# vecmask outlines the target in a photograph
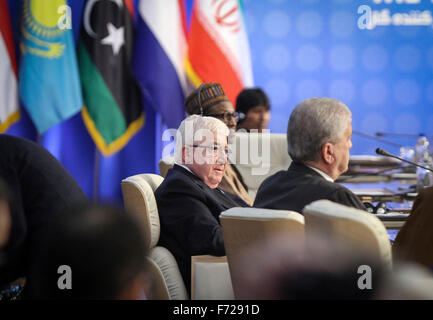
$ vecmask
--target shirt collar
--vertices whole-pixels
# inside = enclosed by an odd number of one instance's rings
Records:
[[[185,165],[176,163],[176,165],[177,165],[185,169],[195,175],[193,171],[192,173],[192,170],[186,166]]]
[[[306,166],[312,169],[318,173],[328,181],[333,182],[334,182],[334,178],[333,180],[329,175],[322,171],[314,167],[308,165]]]

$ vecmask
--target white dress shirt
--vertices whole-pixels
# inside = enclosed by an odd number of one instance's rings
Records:
[[[322,171],[314,167],[310,166],[306,166],[312,169],[318,173],[322,176],[327,180],[331,182],[334,182],[334,178],[333,180],[329,175]]]

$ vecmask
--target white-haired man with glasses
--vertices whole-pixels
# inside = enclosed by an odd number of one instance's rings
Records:
[[[237,123],[240,119],[241,115],[235,111],[234,107],[225,93],[221,84],[213,82],[203,83],[197,88],[189,94],[185,101],[185,109],[189,115],[196,114],[203,116],[213,117],[218,119],[225,123],[233,134],[236,130]],[[238,196],[248,204],[253,205],[253,200],[248,193],[248,189],[235,165],[227,163],[225,174],[222,179],[219,188],[225,191]]]
[[[242,199],[218,188],[227,166],[228,141],[229,129],[223,122],[215,118],[193,115],[181,122],[177,134],[175,152],[175,166],[169,170],[166,177],[155,193],[160,218],[161,230],[159,245],[166,247],[174,256],[178,264],[187,289],[190,290],[191,260],[192,255],[213,255],[220,256],[225,255],[225,251],[219,217],[220,213],[232,207],[248,206]]]

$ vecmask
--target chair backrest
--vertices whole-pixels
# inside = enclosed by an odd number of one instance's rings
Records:
[[[174,165],[175,164],[174,155],[169,155],[159,160],[158,164],[161,176],[165,178],[167,174],[169,169],[171,169]]]
[[[286,170],[291,163],[291,159],[288,153],[287,138],[286,134],[279,134],[273,133],[267,134],[235,132],[235,146],[234,151],[230,157],[231,162],[235,164],[243,179],[248,188],[249,195],[254,199],[261,183],[269,176],[281,170]]]
[[[198,256],[192,256],[191,261],[191,300],[234,300],[234,295],[226,256],[219,257],[208,255],[202,255]]]
[[[240,289],[238,280],[242,273],[241,266],[243,266],[243,251],[247,248],[259,242],[264,242],[271,241],[276,236],[286,236],[291,239],[298,237],[303,239],[304,235],[304,217],[299,213],[292,211],[252,208],[245,208],[235,207],[221,213],[220,218],[228,263],[235,297],[239,298]]]
[[[364,251],[380,261],[388,268],[392,268],[392,259],[391,246],[386,229],[382,222],[372,214],[365,211],[349,207],[326,200],[318,200],[306,206],[303,211],[305,219],[305,229],[307,241],[309,237],[314,235],[319,234],[335,241],[340,241],[345,244]]]
[[[127,178],[122,181],[121,185],[124,203],[125,208],[137,217],[144,234],[149,253],[147,262],[149,274],[152,279],[152,283],[149,292],[146,293],[148,299],[160,300],[165,299],[181,300],[188,299],[188,295],[176,261],[170,252],[165,248],[157,246],[160,234],[160,222],[154,192],[164,179],[161,176],[153,174],[138,174]]]

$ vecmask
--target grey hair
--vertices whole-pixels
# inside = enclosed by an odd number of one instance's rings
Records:
[[[177,131],[176,137],[175,154],[174,152],[175,159],[175,163],[180,164],[182,163],[182,148],[186,145],[189,140],[190,143],[194,143],[201,142],[197,140],[197,133],[201,130],[208,130],[215,135],[222,135],[229,136],[230,131],[226,124],[217,118],[205,116],[195,115],[191,115],[182,121]],[[188,132],[187,127],[192,128],[192,132]]]
[[[297,105],[291,114],[288,125],[287,132],[288,147],[289,153],[293,160],[302,162],[307,161],[317,161],[320,155],[321,149],[326,142],[337,143],[339,139],[344,133],[347,128],[348,122],[351,118],[351,113],[348,107],[340,101],[330,98],[321,97],[308,99],[303,101]]]

